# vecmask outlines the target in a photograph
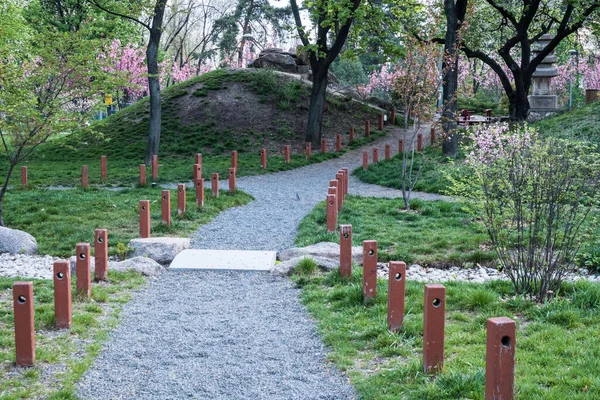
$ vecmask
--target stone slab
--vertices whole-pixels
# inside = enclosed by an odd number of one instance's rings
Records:
[[[231,270],[254,271],[270,271],[275,264],[276,256],[276,251],[258,251],[236,250],[216,250],[194,249],[190,249],[182,251],[178,254],[169,266],[169,270]]]

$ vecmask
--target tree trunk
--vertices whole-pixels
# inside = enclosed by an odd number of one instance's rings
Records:
[[[150,39],[147,50],[148,78],[150,101],[150,124],[147,149],[145,161],[146,165],[150,165],[152,161],[152,156],[158,154],[159,148],[161,129],[161,100],[159,76],[158,63],[158,50],[160,38],[160,33],[157,34],[153,32],[150,35]]]
[[[4,225],[3,216],[3,200],[6,192],[8,188],[8,184],[15,167],[15,163],[13,159],[10,159],[10,163],[9,168],[6,174],[4,183],[0,189],[0,226],[6,226]],[[10,158],[8,155],[7,156]]]
[[[322,76],[313,70],[313,82],[310,101],[309,114],[306,137],[306,142],[312,142],[313,148],[319,148],[321,141],[321,131],[322,121],[326,98],[326,91],[328,83],[327,71]]]
[[[524,89],[519,89],[521,85],[517,85],[517,90],[513,92],[509,97],[509,111],[510,119],[514,121],[526,121],[529,115],[529,111],[530,107],[528,97],[528,92]]]

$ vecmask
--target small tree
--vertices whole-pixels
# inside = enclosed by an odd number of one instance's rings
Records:
[[[558,290],[561,282],[572,263],[581,243],[586,227],[584,223],[597,203],[600,186],[600,164],[594,149],[582,144],[557,140],[542,140],[532,128],[517,126],[511,131],[507,125],[495,125],[476,130],[472,135],[473,143],[466,161],[473,169],[471,180],[458,192],[472,200],[483,219],[501,266],[514,285],[517,293],[527,295],[540,301]]]

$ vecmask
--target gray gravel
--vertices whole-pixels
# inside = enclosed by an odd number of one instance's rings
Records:
[[[298,298],[298,292],[287,279],[273,277],[265,273],[204,271],[206,272],[167,272],[123,308],[123,321],[78,386],[78,396],[83,399],[179,399],[186,398],[209,399],[352,399],[356,396],[344,376],[325,360],[325,349]]]

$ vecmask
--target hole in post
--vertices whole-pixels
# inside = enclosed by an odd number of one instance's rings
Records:
[[[62,272],[58,272],[57,275],[56,274],[58,280],[62,280],[64,277],[64,273]]]
[[[374,250],[370,249],[368,253],[370,256],[374,255]]]
[[[99,243],[103,243],[103,238],[101,237],[99,237],[98,240]]]
[[[180,193],[184,191],[183,190],[182,188],[179,188],[179,191]]]
[[[213,177],[213,180],[216,180],[216,177]]]
[[[343,237],[347,239],[349,236],[349,234],[348,233],[344,233],[343,236]]]
[[[501,339],[501,343],[504,347],[509,348],[510,348],[511,344],[511,338],[508,336],[503,336]]]
[[[81,260],[85,260],[86,256],[84,253],[80,253],[79,257]]]
[[[395,280],[399,281],[400,280],[402,279],[402,274],[398,272],[398,273],[395,274]]]
[[[441,304],[441,300],[439,298],[435,298],[432,303],[434,307],[438,308]]]
[[[201,183],[199,181],[197,184],[198,187],[201,187]]]
[[[17,302],[20,304],[25,304],[27,300],[25,296],[21,295],[20,294],[17,298]]]
[[[146,207],[144,206],[142,206],[142,210],[145,211],[146,211]]]
[[[164,200],[167,200],[167,196],[165,194],[163,197]]]
[[[333,205],[333,201],[330,201],[329,204],[332,205]]]

